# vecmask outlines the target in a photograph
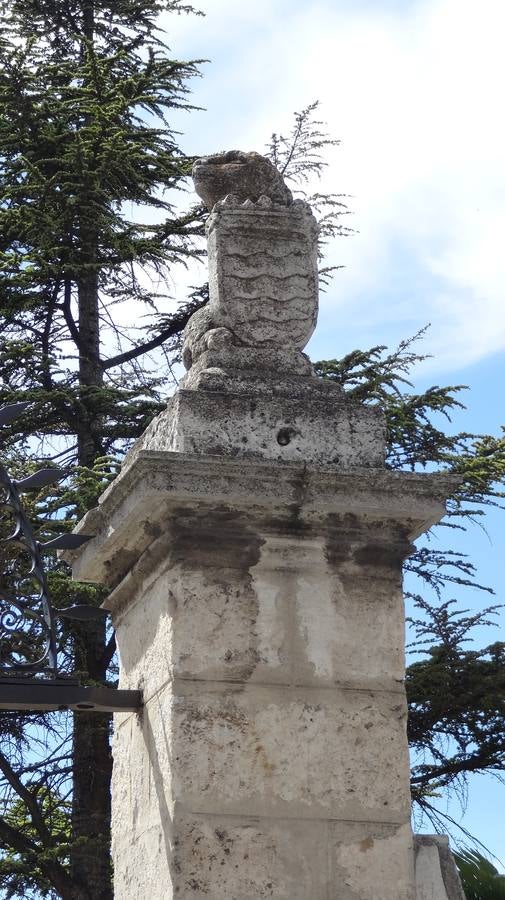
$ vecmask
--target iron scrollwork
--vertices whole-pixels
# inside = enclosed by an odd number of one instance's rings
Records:
[[[11,480],[5,468],[0,463],[0,502],[1,554],[2,567],[0,591],[0,666],[2,670],[9,669],[20,674],[37,672],[55,677],[57,673],[57,661],[54,618],[52,608],[48,599],[46,578],[39,545],[35,539],[31,525],[23,509],[16,482]]]
[[[19,481],[12,479],[5,467],[0,462],[0,674],[27,675],[37,673],[42,676],[56,678],[58,674],[55,621],[56,615],[49,598],[42,555],[43,549],[65,549],[80,546],[90,536],[69,534],[63,534],[43,544],[36,540],[31,524],[25,512],[20,495],[27,491],[41,488],[59,481],[66,473],[55,467],[43,468]],[[10,425],[29,404],[17,403],[0,409],[0,426]],[[61,610],[57,613],[72,618],[84,618],[80,606],[66,610]],[[95,616],[101,612],[90,608],[90,613]]]
[[[0,710],[32,711],[65,710],[110,712],[121,711],[138,711],[143,702],[140,690],[118,690],[106,684],[82,685],[71,676],[59,674],[58,667],[55,620],[61,617],[84,622],[107,615],[107,611],[84,605],[77,605],[55,611],[50,600],[42,556],[45,549],[76,549],[89,539],[90,535],[65,533],[42,544],[36,538],[20,497],[23,492],[44,487],[59,480],[67,474],[58,468],[44,468],[19,481],[12,479],[4,466],[0,464]],[[17,403],[0,409],[0,426],[10,425],[29,404]]]

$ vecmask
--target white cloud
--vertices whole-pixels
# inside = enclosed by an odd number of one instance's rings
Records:
[[[259,0],[254,4],[239,4],[234,0],[206,0],[207,19],[167,19],[172,44],[179,54],[212,56],[214,61],[196,88],[195,101],[207,107],[207,113],[188,117],[186,145],[196,152],[207,152],[226,146],[261,149],[271,130],[288,127],[290,113],[318,97],[331,132],[342,139],[342,146],[332,154],[325,187],[351,194],[358,237],[336,243],[331,258],[346,265],[321,305],[324,330],[317,342],[318,355],[338,352],[369,341],[394,341],[430,321],[433,325],[428,349],[437,354],[437,368],[454,368],[505,347],[505,305],[502,301],[505,270],[505,256],[501,247],[505,221],[505,126],[501,112],[505,65],[502,43],[505,30],[505,7],[501,0],[437,0],[367,3],[326,0],[309,4],[300,0]]]

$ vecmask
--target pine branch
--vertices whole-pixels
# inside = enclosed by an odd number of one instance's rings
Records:
[[[68,327],[69,333],[74,342],[80,354],[82,349],[78,327],[72,315],[71,310],[72,284],[70,279],[66,277],[64,284],[64,298],[62,306],[62,310],[64,315],[65,321]]]
[[[110,358],[102,363],[103,370],[107,370],[116,367],[146,354],[159,347],[169,339],[180,334],[184,328],[192,314],[206,302],[205,301],[187,306],[178,314],[171,316],[170,325],[153,338],[129,350]]]
[[[32,822],[40,837],[45,846],[49,847],[53,845],[52,837],[46,825],[40,808],[33,794],[23,783],[13,769],[4,755],[0,751],[0,769],[7,781],[21,799],[22,799],[30,813]]]
[[[503,750],[500,758],[495,758],[494,754],[488,757],[484,753],[480,752],[460,758],[454,756],[442,765],[426,765],[424,772],[412,775],[411,782],[416,794],[420,789],[430,786],[432,790],[447,786],[462,774],[481,772],[495,768],[504,768]]]
[[[0,817],[0,839],[3,845],[7,846],[20,853],[31,853],[35,854],[39,851],[39,846],[20,831],[15,829],[6,822],[4,818]]]
[[[140,345],[106,360],[101,364],[104,371],[124,364],[146,354],[162,345],[166,341],[180,332],[187,322],[189,318],[189,314],[184,314],[179,317],[174,318],[173,324],[161,332],[155,337],[145,342]]]

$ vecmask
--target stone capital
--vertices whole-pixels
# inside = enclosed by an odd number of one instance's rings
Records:
[[[217,516],[221,532],[235,531],[240,522],[252,525],[265,533],[287,535],[340,535],[365,528],[376,531],[377,542],[405,542],[405,554],[411,541],[441,518],[445,510],[445,499],[459,481],[451,475],[394,472],[382,469],[357,469],[353,471],[338,471],[334,467],[292,462],[247,461],[225,457],[195,456],[146,450],[138,453],[102,496],[99,505],[84,517],[76,530],[95,534],[94,538],[77,551],[67,551],[64,556],[71,562],[76,579],[94,581],[114,589],[134,567],[143,554],[163,532],[167,533],[168,522],[188,522],[187,526],[205,530],[207,521],[214,528]]]

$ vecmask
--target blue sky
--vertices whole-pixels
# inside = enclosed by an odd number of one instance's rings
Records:
[[[468,383],[467,412],[456,415],[456,430],[496,432],[505,419],[502,400],[505,369],[505,256],[502,245],[505,228],[505,127],[501,110],[505,68],[505,6],[502,0],[317,0],[259,0],[243,5],[234,0],[200,0],[206,18],[168,16],[165,22],[174,54],[182,58],[208,57],[203,79],[194,82],[194,102],[206,110],[177,118],[187,152],[203,154],[233,148],[262,151],[271,131],[289,131],[292,113],[319,98],[322,117],[341,145],[330,152],[322,189],[350,194],[356,236],[334,242],[328,261],[345,266],[322,298],[319,327],[308,348],[313,358],[328,358],[378,343],[393,344],[431,322],[423,349],[434,356],[418,370],[419,387],[435,383]],[[505,788],[486,777],[472,780],[464,824],[505,861],[505,845],[500,813],[505,801]],[[477,531],[464,543],[489,582],[503,598],[504,523],[497,512],[489,518],[488,536]],[[182,291],[190,276],[174,282],[175,293]],[[459,808],[453,804],[450,811],[458,818]],[[500,637],[494,629],[488,642]]]
[[[351,194],[352,216],[347,221],[359,231],[353,239],[336,242],[330,253],[330,262],[346,265],[321,303],[321,328],[311,348],[330,356],[382,334],[390,341],[414,332],[429,321],[433,324],[426,346],[436,357],[426,368],[435,376],[503,350],[505,343],[505,306],[502,301],[505,263],[500,241],[505,225],[505,129],[500,112],[504,68],[501,38],[505,30],[505,7],[500,0],[482,0],[478,7],[467,0],[424,0],[420,2],[321,0],[308,4],[299,0],[258,0],[253,4],[239,4],[232,0],[201,0],[206,18],[166,16],[172,50],[181,57],[209,57],[202,80],[195,80],[193,100],[206,111],[177,117],[188,152],[203,153],[235,147],[262,150],[271,132],[289,130],[292,112],[318,98],[330,132],[343,143],[329,153],[324,189]]]

